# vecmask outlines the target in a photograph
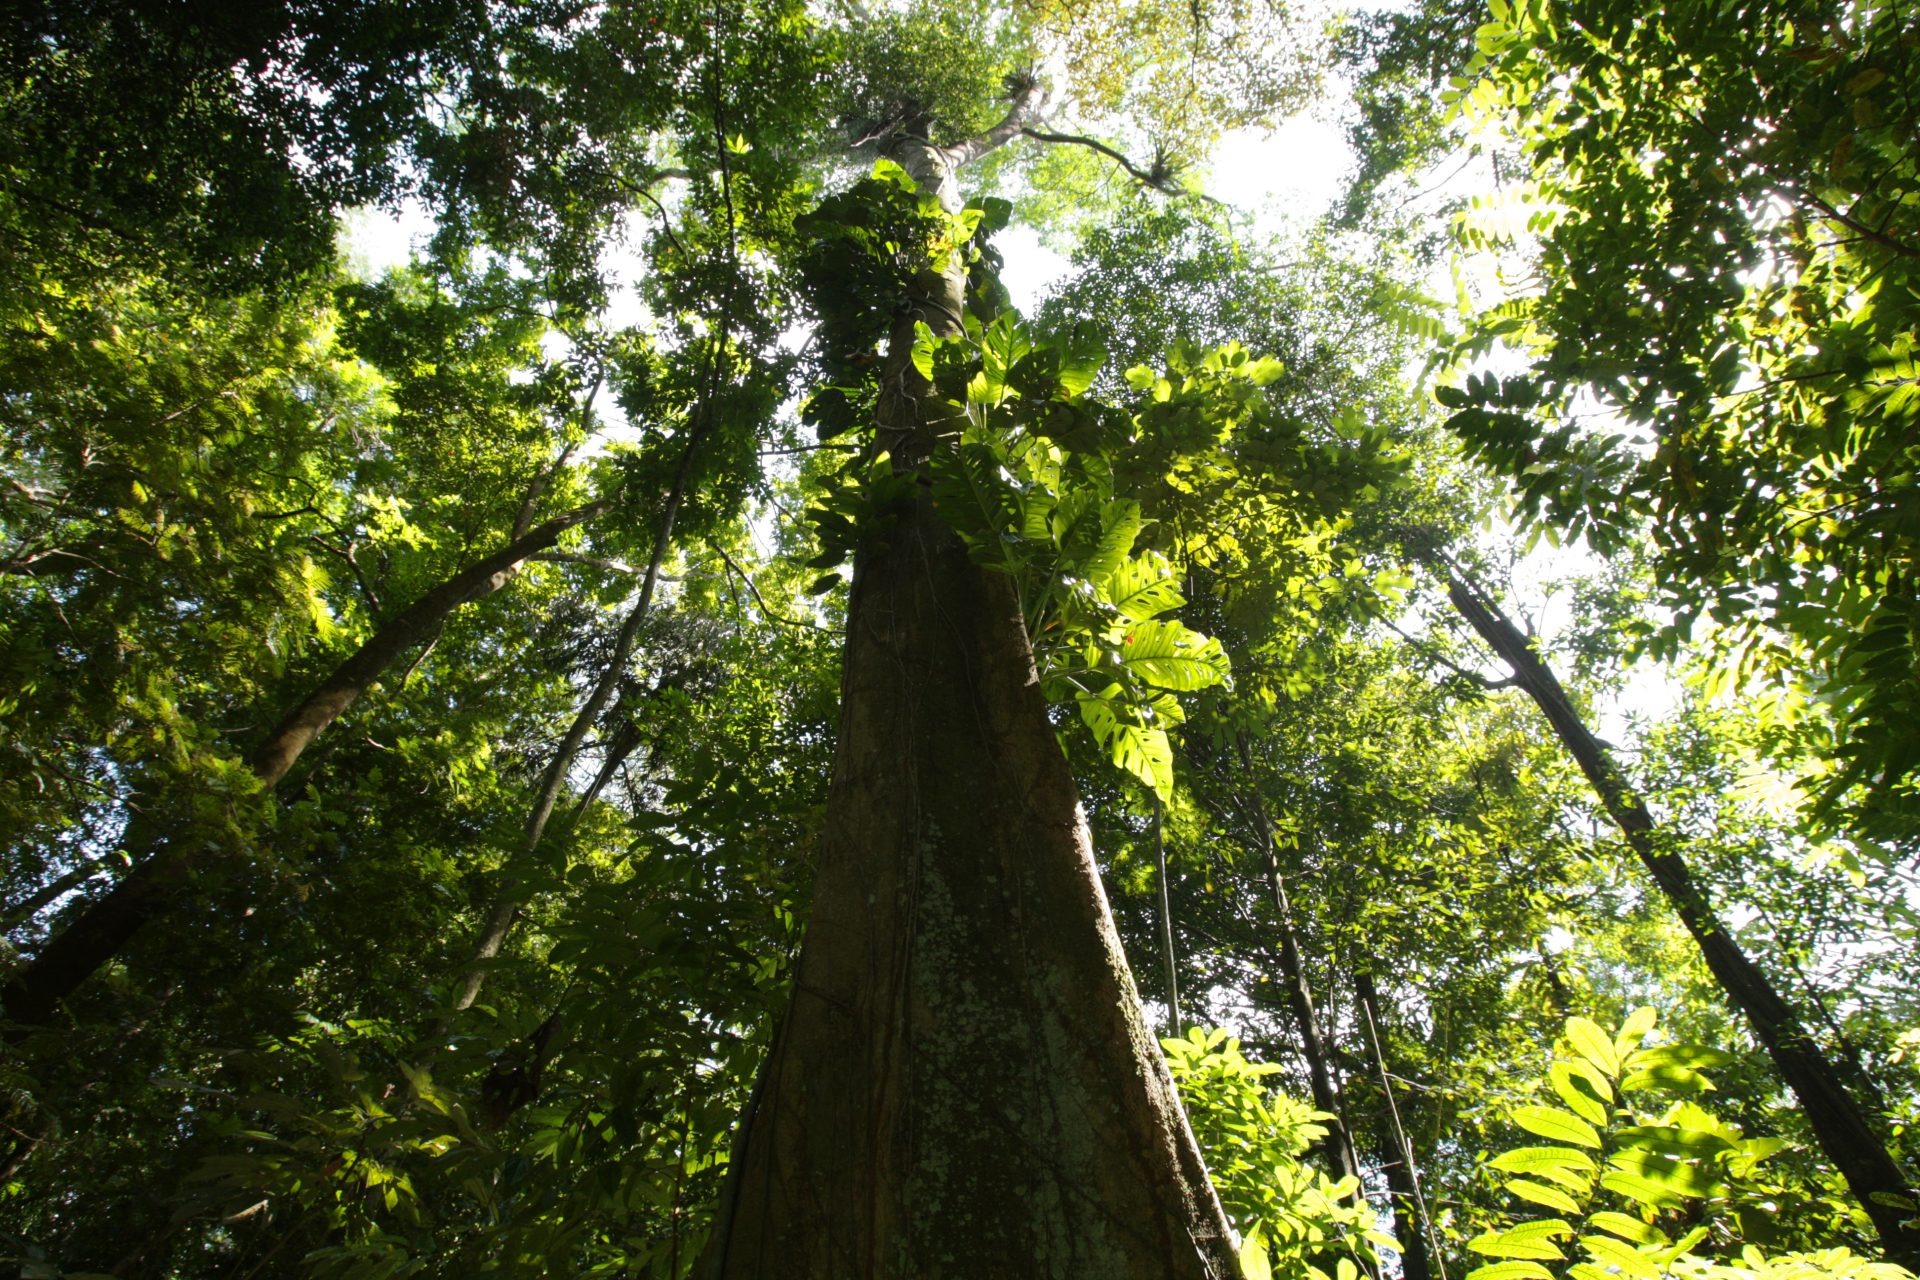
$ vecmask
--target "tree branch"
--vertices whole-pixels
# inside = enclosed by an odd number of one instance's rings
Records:
[[[1214,198],[1188,189],[1177,182],[1171,172],[1158,162],[1152,169],[1142,170],[1121,152],[1097,139],[1085,136],[1061,133],[1032,127],[1022,127],[1019,131],[1023,136],[1051,144],[1077,145],[1096,151],[1117,163],[1135,180],[1148,188],[1170,196],[1192,196],[1218,203]]]
[[[1489,692],[1518,686],[1518,678],[1510,676],[1504,679],[1495,679],[1464,668],[1430,644],[1410,635],[1396,624],[1389,622],[1388,626],[1412,648],[1426,658],[1445,667],[1458,677],[1467,681],[1481,689]]]
[[[1860,237],[1902,256],[1920,256],[1920,249],[1886,233],[1883,229],[1871,227],[1836,207],[1811,191],[1803,191],[1803,195],[1827,217],[1858,233]]]
[[[988,131],[946,149],[955,170],[989,153],[1017,137],[1030,132],[1027,126],[1029,120],[1037,118],[1049,103],[1049,93],[1038,77],[1027,77],[1016,89],[1012,105],[1005,117]]]
[[[678,238],[671,225],[671,220],[665,208],[646,186],[634,182],[622,176],[617,176],[616,180],[619,184],[648,201],[658,213],[663,233],[666,237],[683,256],[693,257]]]
[[[717,544],[709,543],[710,548],[718,554],[730,572],[738,575],[746,585],[766,620],[797,628],[830,631],[834,629],[780,615],[768,606],[751,577]]]
[[[638,575],[641,570],[620,561],[565,552],[548,551],[538,553],[528,558],[534,561],[575,564],[598,569],[611,573],[632,576]],[[662,580],[675,581],[671,576],[661,574]]]

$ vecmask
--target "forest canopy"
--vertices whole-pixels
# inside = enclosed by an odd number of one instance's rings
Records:
[[[1920,499],[1920,24],[1881,0],[1441,0],[1357,13],[1248,0],[180,1],[37,0],[0,18],[0,1258],[27,1277],[1043,1276],[1449,1280],[1901,1280],[1920,1267]],[[1213,165],[1304,116],[1347,131],[1341,196],[1324,210],[1224,204]],[[421,226],[404,260],[370,263],[355,226]],[[1066,264],[1025,314],[1011,300],[1038,242]]]

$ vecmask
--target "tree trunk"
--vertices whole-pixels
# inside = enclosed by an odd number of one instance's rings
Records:
[[[1170,897],[1164,839],[1162,803],[1156,793],[1154,801],[1153,833],[1159,901],[1161,944],[1165,991],[1167,999],[1170,1034],[1176,1037],[1184,1035],[1184,1021],[1179,998],[1176,953],[1171,915]]]
[[[1449,572],[1447,594],[1458,612],[1514,673],[1517,682],[1537,704],[1598,795],[1606,811],[1695,940],[1708,967],[1732,1003],[1745,1014],[1782,1077],[1796,1095],[1820,1145],[1873,1222],[1890,1256],[1909,1267],[1920,1266],[1920,1227],[1911,1224],[1916,1211],[1885,1202],[1884,1197],[1913,1206],[1916,1193],[1829,1061],[1763,972],[1744,953],[1721,923],[1672,843],[1658,831],[1644,803],[1620,771],[1608,747],[1589,731],[1557,678],[1511,621],[1490,601]]]
[[[0,931],[11,931],[30,923],[41,910],[88,880],[101,873],[113,856],[109,854],[83,861],[24,897],[14,906],[7,908],[0,920]]]
[[[136,807],[121,844],[131,855],[145,855],[136,867],[55,936],[0,991],[8,1021],[23,1027],[45,1024],[63,999],[121,950],[140,928],[165,911],[174,895],[185,888],[202,851],[189,841],[160,833],[155,816]],[[513,578],[525,558],[556,543],[562,534],[605,510],[605,501],[586,505],[539,526],[495,553],[467,565],[383,625],[284,717],[254,752],[249,763],[265,789],[271,791],[315,738],[349,707],[398,656],[425,639],[460,605],[495,592]]]
[[[1405,1144],[1405,1136],[1391,1129],[1381,1129],[1378,1134],[1377,1150],[1387,1186],[1395,1223],[1394,1239],[1400,1246],[1400,1259],[1402,1280],[1431,1280],[1434,1275],[1426,1239],[1426,1226],[1419,1208],[1417,1191],[1412,1175],[1411,1154]]]
[[[1410,1141],[1402,1123],[1394,1096],[1380,1031],[1379,1000],[1372,974],[1362,966],[1354,974],[1356,994],[1369,1031],[1369,1037],[1379,1077],[1380,1103],[1375,1120],[1376,1148],[1395,1217],[1395,1238],[1401,1248],[1402,1280],[1432,1280],[1434,1254],[1429,1250],[1430,1222],[1421,1193]]]
[[[887,1278],[1081,1277],[1225,1280],[1237,1273],[1231,1236],[1131,983],[1095,864],[1074,784],[1053,734],[1011,580],[977,567],[918,485],[882,545],[859,554],[848,611],[841,717],[817,884],[791,1002],[744,1122],[705,1266],[715,1277]],[[899,468],[914,471],[927,456],[939,414],[909,359],[914,319],[952,335],[964,303],[964,280],[956,267],[927,275],[894,332],[878,427]],[[893,157],[952,206],[954,166],[985,148],[906,142]]]
[[[1245,806],[1255,820],[1278,926],[1283,985],[1291,1012],[1300,1031],[1302,1055],[1307,1066],[1310,1090],[1315,1108],[1332,1118],[1324,1122],[1328,1135],[1318,1144],[1332,1176],[1337,1179],[1351,1176],[1358,1180],[1361,1173],[1350,1133],[1343,1119],[1330,1049],[1321,1029],[1292,923],[1290,904],[1279,864],[1272,823],[1259,796],[1247,796]],[[1251,771],[1251,754],[1244,740],[1240,745],[1242,764]]]
[[[425,640],[458,606],[493,593],[511,581],[527,558],[555,544],[564,533],[607,509],[605,500],[583,506],[538,526],[493,554],[467,565],[383,625],[285,717],[254,751],[250,765],[269,789],[277,784],[312,740],[348,709],[399,655]]]
[[[683,446],[636,602],[617,635],[611,659],[573,719],[549,763],[524,826],[520,847],[504,869],[502,888],[475,943],[473,959],[454,1003],[455,1012],[467,1011],[477,1000],[486,978],[485,963],[498,955],[519,915],[522,901],[513,892],[512,881],[537,853],[564,785],[587,735],[610,704],[625,674],[640,630],[647,618],[699,447],[711,427],[711,411],[702,406],[700,420]],[[439,1038],[447,1025],[442,1021],[431,1038]],[[718,351],[714,351],[709,367],[717,367]],[[710,385],[706,391],[709,402],[713,389]]]

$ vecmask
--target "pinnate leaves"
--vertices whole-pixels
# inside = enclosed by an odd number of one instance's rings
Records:
[[[1509,1176],[1503,1185],[1516,1199],[1557,1214],[1486,1232],[1468,1243],[1471,1250],[1496,1261],[1472,1270],[1465,1280],[1660,1280],[1668,1274],[1713,1275],[1719,1280],[1824,1280],[1907,1280],[1908,1272],[1836,1249],[1771,1259],[1749,1244],[1737,1264],[1691,1253],[1709,1233],[1698,1225],[1676,1242],[1656,1225],[1663,1213],[1684,1209],[1688,1221],[1727,1196],[1730,1186],[1785,1145],[1772,1138],[1748,1139],[1685,1097],[1651,1118],[1637,1114],[1629,1094],[1699,1094],[1713,1088],[1701,1070],[1732,1061],[1717,1050],[1677,1043],[1641,1047],[1658,1021],[1652,1009],[1639,1009],[1615,1034],[1584,1018],[1567,1021],[1562,1057],[1549,1068],[1548,1083],[1567,1108],[1536,1105],[1515,1106],[1509,1115],[1518,1128],[1554,1144],[1517,1147],[1490,1160],[1489,1167]],[[1594,1203],[1601,1192],[1617,1198],[1617,1205]],[[1570,1260],[1567,1241],[1584,1260]]]

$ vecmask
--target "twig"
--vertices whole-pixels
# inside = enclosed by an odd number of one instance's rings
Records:
[[[622,176],[615,179],[620,185],[639,195],[653,205],[660,218],[662,230],[668,239],[683,256],[693,257],[672,229],[670,217],[662,204],[646,187]]]
[[[1888,234],[1883,230],[1872,227],[1843,212],[1811,191],[1804,191],[1804,197],[1832,219],[1858,233],[1861,237],[1903,256],[1920,256],[1920,249]]]
[[[573,553],[551,551],[538,553],[528,559],[538,561],[575,564],[630,576],[642,572],[625,563],[609,559],[586,556]],[[661,574],[664,580],[675,580]]]
[[[1504,679],[1495,679],[1463,668],[1433,646],[1407,633],[1396,624],[1389,621],[1387,625],[1411,647],[1429,659],[1446,667],[1456,675],[1488,692],[1518,686],[1517,677],[1510,676]]]
[[[776,612],[769,607],[751,578],[731,557],[725,550],[716,544],[708,543],[721,559],[732,574],[738,574],[747,587],[763,615],[767,620],[798,628],[832,632],[833,629],[797,619],[789,618]]]

